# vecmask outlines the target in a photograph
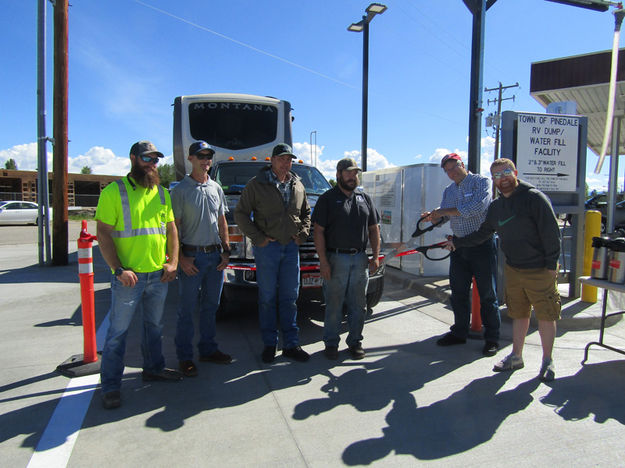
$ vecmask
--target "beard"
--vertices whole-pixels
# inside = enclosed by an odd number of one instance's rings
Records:
[[[131,176],[142,186],[148,189],[152,188],[160,183],[160,177],[158,172],[156,169],[147,171],[136,163],[131,166]]]
[[[354,191],[358,184],[358,179],[354,180],[346,181],[341,175],[336,182],[339,184],[339,187],[347,191]]]

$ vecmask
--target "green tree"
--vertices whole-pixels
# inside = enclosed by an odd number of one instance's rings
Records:
[[[18,169],[16,161],[12,158],[9,158],[5,163],[5,169],[12,170],[16,170]]]
[[[175,180],[175,170],[173,164],[163,164],[158,166],[158,172],[160,177],[161,185],[165,187],[165,188],[169,188],[169,183]]]
[[[329,181],[328,181],[332,187],[335,187],[336,185],[336,181],[333,179],[329,179]]]
[[[92,169],[88,166],[84,166],[81,170],[81,174],[92,174]]]

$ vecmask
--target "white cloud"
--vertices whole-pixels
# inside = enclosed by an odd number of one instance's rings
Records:
[[[494,158],[494,147],[495,139],[492,137],[488,136],[481,139],[480,173],[486,177],[490,177],[490,166]],[[451,150],[447,148],[437,148],[431,156],[426,160],[429,162],[434,162],[438,164],[446,154],[453,153],[460,155],[466,166],[467,165],[468,159],[468,152],[465,150],[461,150],[457,149]]]
[[[114,154],[112,150],[99,146],[91,147],[85,154],[69,158],[68,164],[69,172],[76,173],[80,173],[84,166],[89,166],[94,174],[113,175],[124,175],[130,171],[130,160],[128,156],[121,157]]]
[[[297,143],[297,142],[293,144],[293,151],[297,157],[305,162],[305,163],[310,164],[313,159],[320,160],[320,156],[323,154],[324,146],[314,145],[310,145],[310,143]]]
[[[352,158],[356,160],[357,164],[361,167],[362,163],[359,150],[344,151],[343,156],[336,159],[323,159],[320,157],[324,147],[321,147],[321,153],[317,153],[317,158],[318,162],[316,166],[328,180],[336,178],[336,166],[339,160],[346,157]],[[368,148],[367,170],[370,171],[392,167],[396,166],[389,162],[387,158],[376,150],[371,148]],[[295,143],[294,147],[300,145],[308,147],[308,151],[310,151],[310,145],[306,144]],[[308,156],[308,161],[310,160],[310,156]]]
[[[93,146],[86,153],[68,158],[68,171],[71,173],[80,173],[83,167],[87,166],[91,168],[93,174],[108,175],[117,175],[122,176],[128,173],[130,169],[130,158],[126,155],[122,156],[118,156],[110,149],[99,146]],[[18,170],[24,170],[33,171],[37,170],[37,143],[27,143],[29,144],[18,145],[4,150],[0,150],[0,163],[3,168],[6,161],[10,159],[15,159]],[[48,164],[48,171],[52,171],[53,152],[49,150],[47,154]],[[164,157],[161,164],[174,164],[172,155]]]
[[[18,170],[37,170],[38,163],[37,162],[37,154],[38,152],[37,143],[26,143],[28,144],[17,145],[5,150],[0,150],[0,163],[3,169],[7,160],[11,159],[15,160]],[[52,152],[48,152],[48,167],[51,168],[52,158]]]
[[[459,155],[463,160],[466,164],[467,158],[467,152],[462,150],[457,149],[451,150],[447,148],[437,148],[431,156],[427,160],[427,162],[433,162],[439,164],[442,158],[446,155],[450,153],[455,153]]]
[[[592,173],[586,175],[586,184],[588,185],[588,189],[589,193],[595,190],[598,192],[606,192],[608,189],[608,174],[596,174]],[[618,183],[617,189],[620,191],[623,186],[623,179],[624,178],[620,177]]]

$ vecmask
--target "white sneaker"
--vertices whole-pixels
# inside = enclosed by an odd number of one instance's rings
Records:
[[[513,371],[524,367],[524,363],[521,357],[517,356],[513,353],[511,353],[501,361],[496,364],[493,369],[494,372]]]

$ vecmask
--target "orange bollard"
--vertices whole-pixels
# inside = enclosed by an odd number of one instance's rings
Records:
[[[480,300],[476,282],[475,277],[473,277],[472,284],[472,302],[471,325],[470,330],[476,332],[482,332],[482,323],[480,309]]]
[[[56,370],[63,375],[69,377],[77,377],[99,373],[100,365],[97,354],[95,322],[94,279],[92,249],[93,242],[97,238],[87,232],[87,221],[83,219],[81,232],[78,242],[78,267],[81,289],[81,305],[83,325],[84,347],[84,353],[80,355],[74,355],[56,367]]]
[[[89,234],[87,231],[87,221],[83,219],[81,232],[78,242],[78,267],[81,289],[81,304],[83,325],[84,345],[84,363],[88,363],[97,361],[97,350],[95,326],[94,283],[93,263],[92,248],[93,242],[97,237]]]

